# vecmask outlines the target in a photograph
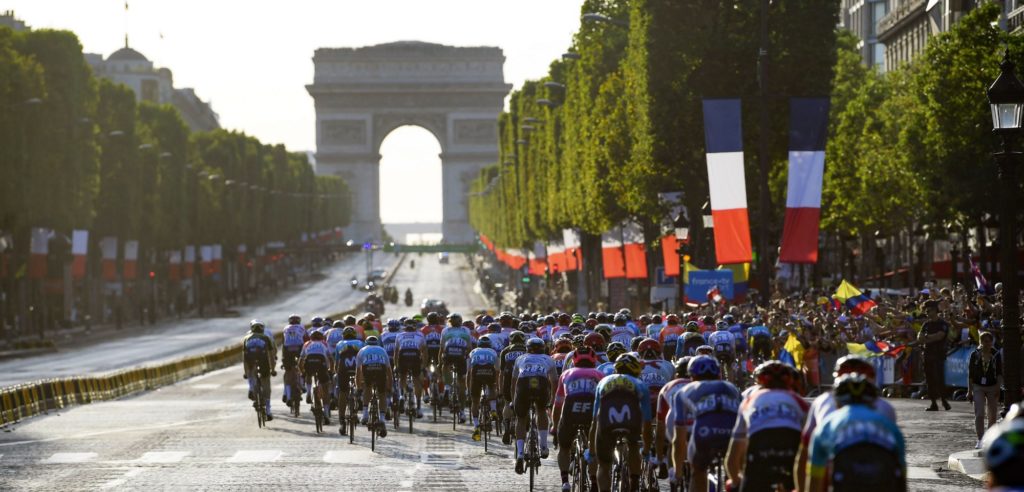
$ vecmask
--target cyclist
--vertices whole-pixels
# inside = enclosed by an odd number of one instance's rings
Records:
[[[304,343],[309,340],[309,335],[304,327],[301,323],[301,316],[294,314],[288,318],[288,324],[283,330],[282,367],[287,371],[296,369],[297,361]],[[283,402],[287,403],[292,398],[290,385],[285,380],[283,395]]]
[[[688,373],[694,381],[677,392],[673,401],[672,412],[674,416],[673,463],[677,479],[681,477],[684,464],[689,462],[691,474],[689,490],[700,491],[708,490],[707,478],[708,470],[717,459],[724,457],[737,416],[741,393],[730,382],[720,380],[720,369],[715,358],[708,356],[696,356],[689,362]]]
[[[499,323],[491,322],[486,327],[486,333],[490,338],[493,349],[500,354],[504,348],[508,345],[508,337],[501,333],[501,327]]]
[[[611,343],[612,331],[612,326],[605,324],[599,324],[594,327],[594,332],[600,334],[604,339],[606,345]],[[614,359],[610,361],[614,362]],[[622,345],[625,346],[625,344]]]
[[[350,378],[356,375],[358,352],[364,347],[364,343],[358,339],[355,329],[351,326],[346,326],[342,331],[342,339],[334,349],[334,365],[337,378],[336,395],[339,410],[347,408],[347,401],[350,390]],[[346,432],[345,426],[342,426],[341,432]],[[307,395],[307,403],[310,403],[309,395]]]
[[[609,362],[602,363],[598,366],[598,370],[606,376],[616,373],[614,368],[615,362],[620,355],[626,353],[626,348],[621,343],[613,342],[608,345],[606,355]]]
[[[405,324],[404,331],[398,334],[395,341],[394,356],[398,374],[399,390],[402,394],[400,398],[407,398],[411,397],[406,393],[406,378],[410,379],[416,399],[417,418],[422,418],[421,401],[423,388],[419,381],[422,363],[426,356],[425,336],[418,330],[414,319],[408,319]]]
[[[572,333],[572,317],[567,313],[562,313],[558,315],[558,324],[557,324],[551,328],[551,335],[554,339],[560,337],[564,333]]]
[[[663,351],[661,346],[658,341],[647,338],[642,341],[638,346],[637,351],[644,366],[642,370],[640,378],[647,385],[651,395],[651,408],[654,409],[657,404],[657,398],[658,394],[664,385],[674,378],[675,371],[672,363],[663,358]]]
[[[727,456],[728,475],[734,484],[740,484],[740,492],[770,490],[779,485],[788,490],[794,489],[793,464],[800,441],[800,435],[809,407],[805,400],[791,389],[795,386],[794,375],[786,364],[776,360],[761,363],[753,373],[760,388],[742,402]]]
[[[794,474],[798,491],[803,489],[806,484],[806,465],[809,442],[817,426],[836,410],[836,402],[832,391],[818,396],[811,405],[805,425],[802,432],[801,446],[795,466]],[[836,361],[833,374],[835,379],[847,374],[856,373],[860,374],[870,381],[875,381],[875,369],[873,364],[865,358],[857,355],[847,355]],[[895,410],[886,399],[876,398],[871,404],[874,409],[895,423],[897,419]]]
[[[695,355],[699,356],[700,355],[714,356],[715,353],[714,348],[709,345],[702,345],[697,347],[695,351]]]
[[[319,316],[314,316],[310,321],[310,326],[309,331],[316,331],[325,332],[327,328],[331,328],[329,326],[325,327],[323,324],[323,318]]]
[[[365,340],[365,345],[357,354],[356,384],[363,389],[363,398],[364,402],[362,420],[363,425],[368,424],[368,404],[371,399],[372,390],[376,388],[379,417],[381,424],[378,430],[382,438],[387,436],[387,425],[382,423],[390,420],[382,410],[390,408],[385,403],[390,396],[391,384],[393,377],[387,353],[381,346],[378,337],[370,336]]]
[[[509,345],[502,350],[499,355],[499,369],[500,373],[499,390],[499,394],[507,404],[503,410],[503,418],[508,424],[513,419],[512,400],[512,375],[516,360],[521,356],[527,353],[526,340],[526,334],[517,331],[512,333],[508,337],[509,341]],[[512,434],[512,430],[510,425],[504,425],[503,443],[507,445],[511,444]]]
[[[495,383],[498,372],[498,355],[492,347],[491,336],[485,334],[478,341],[478,347],[470,351],[467,363],[468,383],[470,390],[470,400],[472,421],[474,426],[473,441],[480,441],[481,435],[479,416],[479,403],[484,386],[489,386],[491,390],[489,401],[491,420],[497,417],[495,398],[496,390]]]
[[[597,357],[597,365],[601,365],[608,362],[606,351],[606,343],[604,337],[596,333],[587,334],[583,339],[583,345],[592,349],[595,353]],[[564,371],[573,367],[572,359],[573,355],[571,352],[567,357],[562,370]]]
[[[325,339],[329,349],[333,352],[337,345],[343,338],[342,333],[343,333],[344,325],[341,321],[335,321],[331,327],[325,331]]]
[[[663,356],[665,360],[672,360],[676,354],[676,346],[679,342],[679,337],[686,333],[686,329],[679,325],[679,316],[672,314],[665,317],[665,327],[658,330],[658,334],[652,337],[659,342],[664,350]]]
[[[555,361],[557,369],[560,375],[566,368],[565,366],[571,364],[571,357],[574,350],[573,342],[567,337],[561,337],[554,342],[553,346],[552,357]]]
[[[402,327],[401,321],[397,319],[388,319],[386,325],[387,327],[385,332],[380,335],[381,345],[388,354],[391,366],[394,368],[396,359],[395,354],[397,349],[395,349],[398,336]]]
[[[431,366],[440,367],[441,363],[439,357],[442,340],[442,333],[445,328],[443,324],[441,315],[436,312],[429,312],[426,317],[427,323],[421,330],[425,340],[426,351],[422,369],[426,376],[424,382],[427,389],[432,382],[432,378],[436,375],[426,370]],[[439,392],[444,392],[444,381],[441,377],[437,383]]]
[[[737,354],[737,346],[735,338],[729,330],[729,324],[725,321],[720,321],[716,327],[716,331],[712,332],[708,335],[708,345],[714,348],[715,357],[719,362],[724,374],[728,374],[730,379],[735,376],[730,369],[733,362],[736,358]]]
[[[584,345],[573,353],[573,367],[563,372],[557,384],[552,414],[552,428],[555,433],[558,450],[558,462],[564,490],[570,490],[569,475],[569,463],[575,437],[579,428],[588,433],[591,425],[596,387],[604,375],[595,368],[598,361],[596,351]],[[591,469],[588,474],[594,477],[596,470]],[[595,479],[590,482],[596,483]]]
[[[676,358],[687,356],[696,356],[696,348],[705,344],[705,340],[699,331],[699,325],[694,321],[688,321],[685,325],[685,331],[677,341],[676,350]]]
[[[625,431],[630,483],[638,485],[641,468],[641,456],[649,454],[651,447],[651,424],[652,416],[648,387],[639,379],[643,365],[637,357],[628,353],[619,356],[615,362],[615,374],[604,377],[598,385],[595,391],[594,414],[591,429],[591,450],[596,450],[598,467],[597,485],[601,491],[611,490],[611,472],[616,444],[616,431]],[[644,450],[640,450],[641,440]]]
[[[639,336],[639,332],[628,325],[629,319],[627,315],[621,312],[615,315],[613,319],[614,326],[612,328],[611,341],[617,341],[621,343],[625,346],[630,346],[631,342],[633,338]]]
[[[983,445],[982,455],[988,474],[988,486],[990,490],[1006,492],[1024,490],[1024,419],[1007,416],[1002,423],[989,428],[982,439]]]
[[[359,320],[358,325],[362,327],[364,336],[364,340],[372,336],[379,339],[380,335],[380,331],[375,322],[368,317]],[[371,316],[372,316],[372,313],[367,313]]]
[[[473,348],[474,341],[471,332],[462,325],[462,316],[454,312],[448,318],[450,325],[443,329],[441,336],[441,347],[440,351],[442,355],[441,368],[442,374],[447,375],[449,369],[455,370],[455,380],[452,381],[451,396],[458,404],[459,412],[458,417],[459,423],[465,423],[465,406],[462,401],[466,387],[466,364],[468,355]]]
[[[314,383],[322,391],[327,388],[330,382],[330,375],[333,369],[330,353],[322,331],[314,331],[307,343],[303,347],[299,360],[299,366],[307,387],[311,389]],[[329,411],[324,413],[324,423],[329,426]],[[321,397],[328,397],[325,393]],[[310,389],[310,395],[314,392]]]
[[[542,319],[542,322],[536,331],[535,336],[540,337],[546,344],[550,344],[559,337],[552,334],[556,325],[556,319],[553,315],[549,315],[538,319],[539,321]]]
[[[250,323],[250,332],[243,338],[244,360],[244,372],[243,377],[248,380],[250,400],[255,400],[255,391],[259,390],[265,403],[266,421],[272,420],[270,399],[271,395],[270,377],[277,374],[274,370],[276,363],[276,350],[273,340],[264,333],[265,325],[261,320],[253,319]]]
[[[748,333],[750,339],[751,355],[754,360],[768,360],[772,358],[772,348],[771,333],[767,326],[761,323],[759,319],[755,318],[754,325],[749,328]]]
[[[907,487],[906,476],[905,444],[903,436],[896,424],[883,414],[874,410],[872,406],[877,397],[877,385],[860,373],[851,373],[840,376],[836,381],[833,393],[837,409],[818,425],[810,441],[807,485],[805,490],[812,492],[837,491],[870,491],[874,492],[905,491]]]
[[[688,372],[688,366],[691,356],[684,356],[674,361],[674,374],[675,378],[664,385],[658,395],[657,404],[654,409],[656,417],[655,432],[655,442],[656,454],[662,464],[667,466],[670,462],[668,450],[665,445],[670,444],[673,437],[674,425],[670,425],[672,421],[671,405],[676,393],[691,382]],[[670,490],[677,491],[677,481],[675,471],[670,469],[667,473],[670,483]],[[658,478],[665,478],[664,474]]]
[[[353,315],[348,315],[342,320],[345,327],[351,327],[356,332],[358,340],[365,340],[365,336],[364,332],[363,327],[358,324],[356,319]]]
[[[535,407],[540,445],[540,454],[542,459],[548,457],[548,416],[545,408],[552,399],[558,376],[553,359],[547,353],[543,340],[535,337],[527,341],[527,353],[516,359],[512,372],[513,408],[517,418],[516,429],[516,474],[525,473],[524,446],[527,431],[530,427],[530,408]]]

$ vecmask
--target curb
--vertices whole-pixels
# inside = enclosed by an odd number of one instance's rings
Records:
[[[975,480],[984,481],[987,474],[984,463],[979,450],[971,450],[969,451],[958,452],[949,455],[947,466],[951,470],[964,474]]]

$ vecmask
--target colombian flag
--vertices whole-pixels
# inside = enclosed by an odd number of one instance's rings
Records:
[[[845,304],[850,310],[853,315],[862,315],[869,311],[876,306],[875,302],[866,296],[854,286],[845,280],[843,280],[837,289],[834,297]]]

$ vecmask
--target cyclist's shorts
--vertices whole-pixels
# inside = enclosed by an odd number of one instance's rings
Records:
[[[704,344],[703,338],[699,337],[693,337],[683,342],[683,355],[687,355],[692,356],[696,355],[696,349]]]
[[[297,365],[297,361],[301,353],[302,346],[285,346],[282,350],[282,362],[285,369],[294,369]]]
[[[337,361],[336,367],[339,378],[347,378],[350,376],[355,375],[356,365],[357,365],[356,358],[356,353],[351,355],[344,355],[339,357]]]
[[[463,377],[466,373],[466,357],[462,356],[453,356],[449,355],[445,357],[445,363],[446,367],[454,367],[456,374]]]
[[[472,384],[470,390],[470,394],[473,401],[477,401],[480,397],[484,386],[492,386],[492,397],[494,393],[495,371],[493,366],[474,366],[472,369]]]
[[[718,351],[716,347],[715,357],[722,365],[727,365],[732,363],[735,357],[733,352],[728,350],[724,351]]]
[[[760,431],[750,437],[747,450],[745,470],[740,492],[762,491],[772,489],[773,485],[782,484],[787,491],[795,488],[792,474],[797,450],[800,444],[800,431],[782,428],[768,428]]]
[[[720,414],[706,415],[695,421],[692,427],[688,447],[689,462],[693,466],[708,468],[716,456],[724,458],[727,451],[736,417],[735,413],[724,412]]]
[[[414,352],[403,352],[399,354],[398,365],[398,371],[400,375],[410,374],[416,377],[421,371],[421,358],[419,350]]]
[[[386,366],[379,364],[371,364],[362,366],[362,373],[363,383],[366,389],[375,387],[379,393],[385,392],[387,375]]]
[[[593,397],[588,398],[577,398],[571,399],[567,398],[563,403],[561,416],[556,431],[557,442],[559,446],[571,446],[572,441],[575,437],[577,428],[582,427],[588,437],[592,421],[593,411]]]
[[[530,407],[535,406],[537,413],[543,412],[548,403],[550,389],[547,377],[541,376],[533,376],[535,377],[518,378],[516,384],[516,390],[513,405],[513,410],[518,418],[528,418]]]
[[[307,381],[316,380],[318,384],[326,385],[330,383],[331,379],[327,365],[324,361],[319,358],[307,358],[303,367],[303,372]]]
[[[614,459],[615,444],[619,433],[625,436],[627,444],[637,450],[642,444],[641,432],[639,427],[634,428],[626,424],[606,425],[598,424],[595,437],[598,461],[602,463],[612,463]],[[639,410],[638,405],[635,409]]]
[[[433,348],[428,345],[426,350],[427,354],[427,360],[431,362],[435,362],[439,360],[438,356],[440,351],[440,346],[434,347]]]
[[[854,445],[840,451],[833,459],[831,467],[832,471],[831,482],[832,490],[838,492],[866,491],[877,492],[902,492],[906,490],[906,482],[900,462],[894,453],[876,445],[865,443]]]

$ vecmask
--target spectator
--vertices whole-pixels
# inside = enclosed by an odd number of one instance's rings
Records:
[[[974,402],[975,428],[978,439],[975,449],[980,449],[982,444],[982,438],[987,428],[996,424],[1000,382],[1002,375],[1002,368],[1001,359],[997,356],[994,347],[994,336],[989,332],[981,332],[980,337],[980,345],[974,350],[970,356],[968,367],[968,400]],[[985,425],[986,414],[988,419],[988,426]]]
[[[926,383],[931,404],[925,411],[938,411],[937,400],[941,400],[944,409],[948,411],[951,407],[945,397],[944,365],[946,354],[946,342],[949,330],[949,325],[946,321],[939,318],[939,309],[938,302],[930,300],[925,303],[927,319],[923,324],[916,343],[924,346],[925,355],[924,360]]]

